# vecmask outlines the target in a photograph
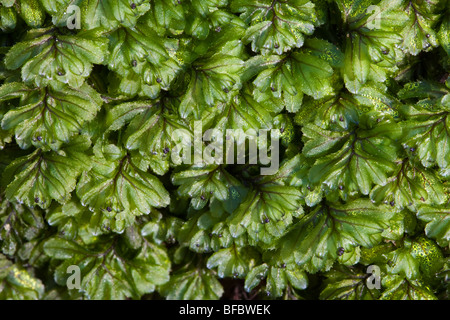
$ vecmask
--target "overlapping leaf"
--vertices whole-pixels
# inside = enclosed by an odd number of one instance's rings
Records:
[[[403,1],[403,9],[408,16],[408,19],[404,25],[402,32],[403,40],[400,47],[413,55],[419,54],[423,50],[438,46],[438,40],[437,35],[433,27],[439,19],[439,14],[436,15],[440,0],[422,1],[412,0],[414,1]]]
[[[314,8],[314,3],[308,0],[299,0],[287,2],[284,1],[261,0],[257,1],[232,1],[231,8],[234,12],[242,13],[240,16],[249,26],[244,35],[243,41],[247,43],[251,43],[252,50],[256,52],[260,52],[265,55],[272,53],[282,54],[293,48],[299,48],[303,45],[306,35],[311,35],[318,24],[317,15]]]
[[[411,241],[409,240],[405,241],[403,247],[399,248],[386,255],[389,260],[387,271],[391,274],[396,274],[401,275],[410,280],[429,280],[430,277],[435,277],[436,272],[442,268],[444,261],[441,249],[430,239],[423,237],[419,237]]]
[[[230,277],[239,278],[243,278],[258,262],[260,258],[258,253],[253,247],[242,247],[234,245],[228,248],[224,248],[217,251],[208,258],[207,265],[209,269],[217,269],[217,273],[220,278]]]
[[[253,268],[247,275],[245,281],[245,290],[249,292],[259,285],[266,278],[266,283],[265,290],[267,295],[273,298],[281,297],[290,287],[300,290],[304,290],[308,285],[308,278],[306,272],[294,264],[275,266],[270,266],[266,264],[261,265]]]
[[[75,189],[78,177],[83,170],[88,170],[91,164],[89,158],[85,155],[85,150],[90,147],[90,142],[88,138],[84,136],[79,136],[72,140],[70,144],[65,146],[58,151],[44,151],[41,149],[37,149],[28,155],[16,159],[8,165],[3,174],[2,184],[6,187],[6,196],[8,200],[23,203],[30,207],[37,205],[43,208],[48,208],[53,199],[63,204],[70,199],[70,193]]]
[[[0,299],[5,300],[40,300],[44,295],[44,286],[41,281],[32,275],[26,270],[8,260],[3,254],[0,254]]]
[[[202,111],[208,107],[214,107],[218,104],[228,102],[232,97],[233,90],[240,89],[241,83],[240,78],[240,74],[244,67],[244,63],[240,56],[243,48],[241,41],[233,41],[228,43],[218,51],[211,55],[206,57],[201,57],[194,61],[191,69],[189,83],[186,92],[181,101],[179,112],[184,119],[189,115],[193,114],[195,118],[199,119]]]
[[[0,5],[0,30],[2,30],[2,32],[7,32],[12,30],[16,27],[17,19],[17,15],[13,8],[9,7],[5,7],[4,5]]]
[[[369,275],[358,268],[351,268],[339,265],[326,273],[325,288],[320,292],[320,300],[377,300],[380,295],[380,291],[377,289],[369,289],[366,282]]]
[[[131,96],[138,95],[153,98],[157,97],[161,89],[167,90],[170,84],[180,70],[180,66],[175,56],[178,45],[177,40],[171,41],[162,39],[149,27],[143,24],[139,24],[132,28],[122,28],[118,29],[110,35],[110,42],[109,46],[110,54],[107,62],[110,70],[116,72],[120,79],[119,89],[121,93]]]
[[[185,265],[171,274],[169,282],[162,286],[160,290],[161,294],[169,300],[217,300],[223,295],[224,290],[214,271],[206,269],[198,262],[196,266],[194,261]]]
[[[151,9],[148,13],[144,18],[146,22],[152,29],[157,30],[158,33],[163,35],[169,32],[176,34],[185,30],[186,24],[186,19],[185,8],[182,3],[175,0],[166,1],[164,0],[151,0],[150,3]]]
[[[73,135],[81,130],[84,123],[93,119],[96,115],[102,105],[102,101],[98,93],[86,84],[77,89],[66,87],[57,90],[50,87],[38,88],[31,88],[21,83],[9,83],[0,87],[0,100],[10,100],[20,98],[16,108],[12,108],[3,116],[1,124],[4,130],[14,130],[16,141],[21,148],[27,148],[32,145],[39,146],[47,145],[57,149],[62,142],[68,142]]]
[[[417,209],[421,204],[431,204],[438,205],[444,203],[447,197],[444,191],[444,187],[439,178],[434,172],[423,168],[419,165],[415,164],[411,160],[405,159],[398,164],[396,172],[388,181],[385,185],[378,185],[371,191],[370,195],[371,199],[377,203],[384,202],[401,209],[408,207]]]
[[[383,278],[383,287],[386,288],[381,295],[380,300],[437,300],[436,296],[433,293],[423,282],[416,280],[409,280],[397,275],[391,275]]]
[[[82,204],[96,210],[101,210],[107,215],[114,216],[118,214],[129,216],[138,216],[144,214],[149,214],[153,207],[159,208],[167,206],[170,202],[170,198],[168,193],[159,179],[146,171],[141,169],[137,164],[133,163],[132,157],[121,149],[113,145],[108,145],[103,149],[104,153],[103,156],[97,155],[92,158],[93,166],[92,170],[83,174],[77,185],[77,194],[80,199]]]
[[[190,7],[187,8],[186,21],[186,33],[198,39],[205,39],[209,36],[211,36],[211,31],[220,32],[222,28],[228,24],[235,16],[223,9],[228,4],[228,0],[190,0]]]
[[[39,208],[29,208],[23,205],[12,203],[4,199],[2,200],[0,210],[0,235],[1,251],[8,256],[13,256],[19,251],[26,242],[33,240],[42,235],[45,225],[43,213]]]
[[[392,223],[390,220],[396,220],[395,213],[388,206],[375,206],[369,200],[359,199],[343,205],[334,204],[318,206],[310,213],[304,216],[300,221],[296,223],[288,234],[279,241],[284,244],[278,250],[284,263],[294,262],[302,266],[309,272],[328,271],[340,254],[349,251],[358,246],[369,248],[380,243],[384,237],[392,237],[388,229]]]
[[[68,270],[68,266],[78,266],[80,270],[80,290],[89,298],[95,300],[115,300],[129,298],[139,299],[143,294],[154,292],[156,285],[161,285],[169,280],[170,261],[164,249],[149,242],[145,242],[131,258],[127,252],[120,252],[118,240],[98,244],[97,248],[89,249],[75,242],[59,238],[51,238],[45,244],[44,251],[55,260],[64,260],[57,268],[55,272],[55,281],[61,285],[66,285],[71,274]]]
[[[413,84],[408,84],[400,94],[403,99],[410,99],[421,98],[420,102],[413,105],[408,103],[400,109],[401,114],[407,119],[402,124],[404,135],[403,140],[406,146],[414,149],[423,166],[428,168],[436,164],[440,167],[442,175],[447,176],[450,170],[450,149],[450,136],[448,132],[450,125],[448,114],[447,91],[441,87],[428,83],[417,83]]]
[[[174,185],[179,185],[178,193],[181,195],[188,195],[191,199],[191,203],[195,209],[199,209],[203,208],[213,196],[219,200],[224,201],[230,198],[234,189],[239,185],[238,180],[228,173],[222,165],[213,165],[194,165],[189,169],[174,173],[172,177],[172,181]]]
[[[168,171],[171,157],[171,150],[185,139],[192,141],[192,134],[188,123],[178,117],[176,106],[168,99],[155,101],[139,101],[126,103],[118,105],[111,109],[108,115],[108,121],[109,130],[118,130],[127,125],[126,130],[123,131],[122,140],[125,146],[129,150],[138,150],[149,163],[152,170],[161,176]]]
[[[77,33],[76,35],[65,35],[56,33],[55,29],[36,29],[28,33],[25,40],[14,45],[7,54],[5,60],[7,67],[12,70],[21,68],[23,82],[34,84],[39,87],[43,87],[49,85],[59,90],[65,83],[75,88],[81,87],[85,80],[90,74],[92,70],[93,64],[99,64],[103,62],[107,49],[108,40],[102,36],[101,31],[95,30]]]
[[[373,114],[366,114],[361,117],[358,124],[354,124],[345,131],[341,129],[334,131],[324,130],[313,124],[306,125],[303,130],[305,144],[303,151],[305,156],[317,159],[309,173],[309,179],[314,184],[324,185],[331,190],[337,191],[345,200],[348,196],[359,192],[367,196],[374,185],[385,185],[390,175],[394,170],[398,152],[395,141],[400,136],[401,130],[397,124],[390,117],[375,113]]]
[[[371,1],[337,1],[342,13],[344,21],[348,24],[348,32],[346,33],[344,67],[342,69],[342,75],[347,89],[353,93],[358,93],[362,86],[366,83],[371,81],[376,82],[384,82],[389,74],[396,70],[396,62],[402,59],[402,52],[395,46],[401,43],[402,38],[397,30],[399,26],[402,26],[406,18],[401,6],[401,0],[392,1],[390,0],[383,0],[375,6],[371,4]]]
[[[269,67],[258,74],[254,81],[255,89],[253,93],[256,99],[262,101],[271,96],[285,100],[289,105],[294,104],[301,104],[303,94],[309,95],[317,99],[323,97],[332,93],[331,77],[333,73],[333,69],[328,62],[313,54],[301,52],[294,52],[284,56],[277,56],[269,57],[270,61]]]
[[[423,206],[419,209],[417,217],[421,220],[426,222],[425,231],[427,236],[436,240],[443,247],[447,246],[450,240],[450,209],[447,208],[447,206],[433,206],[427,205]]]

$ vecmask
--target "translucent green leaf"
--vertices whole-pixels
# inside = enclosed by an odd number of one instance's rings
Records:
[[[84,152],[90,145],[90,141],[85,137],[80,136],[73,140],[71,144],[62,148],[59,152],[53,151],[44,152],[41,148],[26,156],[18,158],[8,165],[3,175],[3,185],[6,186],[6,197],[11,201],[16,201],[31,207],[38,205],[43,208],[47,208],[53,200],[64,203],[70,199],[70,194],[76,187],[77,179],[83,170],[87,170],[91,167],[89,159]]]
[[[375,206],[369,200],[359,199],[343,205],[332,205],[318,206],[310,213],[306,215],[297,223],[293,227],[289,233],[278,242],[284,244],[278,249],[282,259],[286,263],[292,261],[304,267],[308,272],[327,271],[338,257],[341,251],[346,252],[357,246],[369,248],[379,244],[382,240],[382,232],[389,227],[390,221],[395,215],[387,206]]]
[[[401,276],[396,275],[392,276],[393,275],[384,277],[382,281],[383,287],[386,288],[380,298],[380,300],[437,300],[436,296],[423,283],[417,280],[412,280],[412,281],[405,279]]]
[[[172,177],[172,184],[181,186],[178,189],[178,194],[184,196],[188,195],[191,199],[191,204],[197,209],[203,208],[212,197],[216,198],[221,201],[224,201],[231,197],[232,188],[239,185],[239,182],[220,165],[194,165],[189,169],[174,173]]]
[[[266,99],[267,95],[278,98],[283,97],[288,100],[287,96],[296,97],[301,105],[301,98],[303,93],[311,96],[316,99],[321,98],[333,92],[331,85],[331,78],[333,70],[329,63],[314,55],[308,53],[296,52],[284,57],[280,56],[278,61],[273,64],[273,66],[261,72],[253,82],[256,88],[254,94],[258,101]]]
[[[145,21],[147,22],[149,26],[158,31],[159,34],[164,34],[169,31],[169,32],[176,33],[180,32],[184,30],[186,26],[186,20],[185,9],[182,3],[180,3],[176,0],[164,1],[166,0],[151,0],[150,3],[151,9],[145,17]]]
[[[252,191],[248,193],[246,198],[229,218],[230,229],[234,238],[242,233],[242,227],[246,230],[251,239],[257,243],[262,242],[266,244],[271,244],[276,239],[284,235],[287,229],[292,223],[294,217],[298,215],[302,210],[299,204],[300,197],[300,193],[296,188],[285,186],[276,185],[268,186],[262,185],[258,191]]]
[[[404,25],[402,33],[403,39],[401,46],[402,49],[405,50],[413,55],[419,54],[420,52],[429,48],[438,46],[438,41],[436,33],[434,30],[434,26],[439,17],[439,15],[435,13],[439,0],[433,0],[431,1],[414,1],[404,2],[403,10],[407,13],[408,19]]]
[[[188,139],[192,140],[190,128],[187,123],[179,119],[176,108],[173,104],[171,100],[165,99],[157,101],[139,101],[120,104],[116,106],[109,111],[107,121],[109,126],[109,130],[118,130],[126,125],[122,138],[128,150],[138,150],[145,157],[153,171],[160,175],[164,174],[168,171],[171,158],[171,152],[178,143],[180,142],[175,134],[178,130],[188,135]]]
[[[161,89],[167,90],[175,77],[180,70],[180,67],[175,54],[178,46],[178,42],[161,39],[151,28],[140,23],[133,28],[120,28],[111,34],[109,47],[110,53],[107,61],[109,68],[119,75],[120,79],[120,83],[119,88],[120,92],[129,96],[139,95],[151,98],[156,98]]]
[[[80,273],[80,291],[86,298],[94,300],[119,300],[127,298],[139,299],[142,295],[153,292],[157,286],[166,283],[169,279],[170,262],[164,249],[149,242],[144,242],[142,246],[134,256],[130,258],[126,253],[120,250],[117,240],[98,244],[98,247],[92,250],[78,250],[84,247],[69,241],[56,238],[52,238],[46,242],[43,250],[55,260],[65,260],[56,268],[55,277],[56,282],[61,285],[66,285],[70,280],[71,273],[68,267],[73,266],[79,267]]]
[[[248,293],[255,288],[260,282],[266,279],[266,284],[265,288],[266,294],[273,298],[281,297],[289,286],[299,290],[303,290],[307,288],[308,284],[308,278],[305,271],[293,264],[277,266],[268,266],[267,264],[263,264],[252,269],[247,275],[245,282],[245,289]]]
[[[253,130],[257,131],[263,129],[268,129],[272,128],[273,115],[279,112],[284,107],[276,99],[272,99],[265,101],[257,102],[252,94],[250,85],[245,87],[228,103],[223,104],[211,112],[214,114],[214,128],[220,128],[224,130],[229,129],[233,129],[237,130],[242,129],[244,133],[249,132],[249,130]]]
[[[169,300],[219,300],[223,294],[224,290],[214,271],[195,266],[191,264],[189,264],[177,270],[171,275],[169,282],[162,286],[159,292]]]
[[[407,117],[407,120],[402,123],[404,135],[403,141],[407,147],[413,148],[418,158],[424,166],[428,168],[436,164],[442,169],[442,174],[447,175],[450,164],[450,136],[448,133],[449,124],[448,111],[439,107],[438,105],[430,106],[417,104],[415,105],[406,105],[400,109],[403,116]]]
[[[388,254],[387,256],[390,261],[388,268],[388,272],[392,274],[400,274],[404,276],[409,279],[416,279],[420,276],[419,268],[419,264],[417,260],[412,256],[410,252],[410,248],[404,247],[405,248],[400,248]]]
[[[106,53],[108,40],[101,36],[100,32],[95,30],[87,32],[81,32],[76,35],[61,35],[50,29],[41,29],[41,35],[36,38],[17,43],[10,50],[7,54],[5,60],[6,65],[9,69],[14,70],[21,67],[23,81],[27,83],[32,83],[39,87],[50,85],[56,88],[61,88],[64,84],[68,84],[72,87],[77,88],[81,87],[85,80],[90,74],[92,70],[93,64],[99,64],[103,62]]]
[[[189,7],[186,8],[186,26],[185,30],[187,34],[199,39],[203,40],[213,35],[210,31],[220,32],[229,22],[235,18],[235,16],[223,9],[228,4],[228,0],[192,0]]]
[[[430,170],[424,169],[419,165],[409,160],[404,160],[399,163],[397,167],[396,172],[388,181],[385,185],[378,185],[371,191],[370,196],[375,203],[383,202],[401,209],[408,207],[413,208],[417,211],[417,208],[422,204],[432,204],[436,205],[444,203],[447,198],[445,194],[444,189],[439,177],[435,173]]]
[[[367,114],[360,118],[358,125],[354,124],[346,130],[338,129],[334,131],[323,130],[313,124],[307,124],[303,129],[305,145],[303,151],[305,156],[317,159],[309,173],[309,178],[312,184],[324,185],[331,190],[338,192],[340,197],[347,199],[348,195],[358,192],[368,195],[374,185],[385,185],[390,175],[394,170],[398,151],[394,141],[400,136],[401,130],[397,124],[389,117],[375,113]]]
[[[37,208],[30,208],[26,206],[10,202],[4,199],[3,200],[0,209],[0,226],[1,224],[0,235],[1,251],[8,256],[13,256],[21,249],[26,242],[31,241],[41,236],[45,227],[46,227],[42,211]]]
[[[0,100],[9,100],[20,97],[20,101],[16,108],[11,108],[4,116],[1,123],[4,130],[14,130],[17,143],[23,148],[27,148],[33,145],[38,147],[46,145],[57,149],[61,143],[70,141],[71,136],[80,131],[84,123],[94,119],[102,104],[100,96],[96,91],[86,84],[77,89],[65,87],[58,90],[47,87],[41,89],[37,88],[31,88],[19,83],[9,83],[0,87]]]
[[[123,153],[116,158],[110,159],[94,156],[92,160],[94,164],[92,170],[83,174],[77,185],[77,194],[83,205],[93,209],[103,211],[106,215],[113,216],[119,214],[137,216],[144,214],[149,214],[153,207],[164,207],[168,205],[170,201],[169,195],[161,182],[154,176],[136,166],[129,155]]]
[[[347,89],[353,93],[358,93],[362,86],[369,81],[380,82],[384,82],[387,78],[387,76],[396,70],[396,62],[402,58],[403,54],[397,47],[401,42],[402,38],[398,32],[398,27],[402,25],[406,18],[401,6],[401,0],[384,0],[375,6],[369,1],[356,1],[352,2],[342,1],[337,1],[349,29],[346,35],[344,66],[342,69],[342,73]]]
[[[177,234],[177,240],[180,245],[187,245],[193,251],[200,253],[211,252],[219,250],[221,246],[220,240],[217,235],[212,233],[212,231],[216,224],[221,222],[224,218],[225,212],[207,212],[203,213],[198,213],[189,217],[189,218],[180,228]]]
[[[446,51],[449,56],[450,56],[450,17],[447,13],[446,19],[445,17],[443,22],[442,22],[438,36],[441,45]]]
[[[209,257],[207,263],[207,268],[212,269],[217,268],[217,273],[220,278],[228,277],[243,278],[253,267],[257,263],[259,259],[259,255],[254,248],[250,247],[240,247],[233,245],[232,247],[228,248],[221,249]]]
[[[388,265],[388,272],[392,274],[398,274],[403,276],[410,280],[428,280],[432,277],[436,277],[436,272],[442,268],[444,261],[441,249],[431,240],[423,236],[417,238],[412,241],[405,241],[404,246],[388,254],[387,256],[389,260]]]
[[[267,0],[261,0],[257,1],[233,1],[230,8],[235,12],[242,13],[240,16],[249,26],[246,31],[243,40],[246,44],[251,42],[253,51],[260,52],[265,55],[274,52],[281,54],[286,52],[293,48],[300,48],[304,42],[305,35],[311,35],[318,24],[314,3],[307,0],[299,0],[288,2],[290,3]]]
[[[366,282],[368,274],[359,268],[351,268],[339,265],[338,265],[325,274],[326,279],[323,283],[327,286],[320,292],[320,300],[377,300],[380,295],[380,291],[377,289],[369,289]]]
[[[20,10],[19,12],[21,16],[24,20],[28,26],[35,28],[40,27],[43,25],[45,18],[45,12],[38,0],[19,0],[18,2],[20,6]]]
[[[230,100],[232,96],[231,92],[236,89],[240,89],[240,73],[244,66],[243,60],[236,56],[222,52],[218,52],[210,57],[197,59],[194,63],[190,73],[190,80],[186,92],[181,101],[179,113],[184,118],[193,113],[196,118],[199,118],[202,111],[208,107],[212,107]],[[234,43],[238,46],[242,46],[242,44]]]
[[[0,7],[0,30],[2,30],[2,32],[9,32],[15,29],[17,21],[17,16],[16,12],[13,8],[7,7],[2,7],[4,6]]]
[[[12,263],[6,259],[7,258],[0,253],[0,300],[38,300],[42,298],[44,294],[44,286],[40,280],[36,278],[26,270]]]
[[[421,220],[426,222],[425,231],[428,237],[432,238],[437,240],[440,245],[444,247],[447,246],[450,240],[450,210],[445,205],[444,207],[438,206],[439,207],[427,205],[420,207],[417,217]]]
[[[112,1],[114,0],[87,0],[83,1],[63,0],[41,0],[42,4],[46,10],[52,17],[53,24],[61,27],[66,26],[76,11],[73,10],[71,6],[75,5],[79,6],[81,22],[81,28],[91,29],[102,26],[110,30],[120,25],[131,26],[135,25],[139,17],[150,9],[150,4],[146,1],[140,0],[136,0],[131,3],[126,0]]]

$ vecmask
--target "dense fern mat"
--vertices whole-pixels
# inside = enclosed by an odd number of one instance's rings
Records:
[[[450,237],[450,2],[446,0],[89,0],[0,0],[0,228],[0,299],[226,299],[229,282],[244,293],[240,296],[264,299],[449,299]],[[204,129],[270,130],[279,133],[279,170],[270,176],[260,173],[267,163],[247,161],[241,164],[177,161],[172,152],[179,142],[173,133],[181,131],[192,137],[200,120]],[[209,147],[212,142],[200,141],[200,151]]]

